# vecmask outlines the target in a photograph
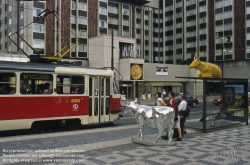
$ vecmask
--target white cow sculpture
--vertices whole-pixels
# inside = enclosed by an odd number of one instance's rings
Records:
[[[153,140],[153,143],[157,143],[157,140],[162,136],[164,132],[168,132],[168,143],[172,142],[173,130],[175,113],[173,108],[164,106],[154,106],[154,107],[143,105],[139,105],[137,102],[137,98],[135,101],[131,102],[127,102],[126,109],[124,112],[125,114],[129,112],[133,112],[132,113],[135,117],[138,123],[139,130],[138,135],[138,137],[142,140],[143,137],[142,132],[144,125],[147,125],[154,128],[157,128],[158,132],[158,133],[157,137]]]

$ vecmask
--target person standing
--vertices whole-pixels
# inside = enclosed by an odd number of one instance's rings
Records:
[[[182,141],[182,137],[180,125],[180,117],[178,107],[178,103],[175,99],[174,96],[175,98],[175,93],[172,91],[169,92],[170,103],[170,107],[172,107],[174,109],[175,113],[175,117],[179,118],[177,119],[179,120],[175,121],[175,125],[174,127],[178,129],[179,136],[180,137],[175,140],[177,141]]]
[[[166,106],[165,102],[164,101],[161,97],[161,93],[159,92],[157,92],[156,97],[157,98],[156,102],[157,100],[156,105],[159,106]]]
[[[183,133],[186,134],[186,123],[187,111],[186,113],[187,107],[187,102],[185,100],[185,96],[183,95],[181,95],[180,98],[181,101],[179,105],[178,104],[178,108],[180,116],[183,116],[184,122],[184,124]]]
[[[166,99],[167,94],[164,88],[162,91],[162,96],[163,100],[167,100]]]

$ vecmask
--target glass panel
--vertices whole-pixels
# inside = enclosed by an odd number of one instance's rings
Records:
[[[92,96],[92,90],[93,92],[92,83],[92,77],[90,77],[89,80],[89,96]]]
[[[82,76],[78,76],[62,75],[58,75],[57,78],[57,93],[60,94],[83,94],[85,90],[84,81],[84,77]]]
[[[100,89],[101,87],[100,91],[101,89],[101,96],[105,95],[104,94],[104,78],[101,78],[101,84]]]
[[[109,106],[110,108],[110,103],[109,98],[106,98],[106,115],[110,114],[109,113],[109,108],[110,110]]]
[[[92,116],[92,98],[89,98],[89,116]]]
[[[102,115],[104,115],[104,98],[101,98],[100,102],[101,114]]]
[[[53,91],[53,76],[50,74],[45,74],[27,73],[22,73],[20,76],[20,93],[23,94],[51,94]]]
[[[97,116],[98,114],[98,98],[94,98],[94,115]]]
[[[15,94],[16,92],[16,77],[15,73],[0,73],[0,95],[2,95]]]
[[[110,79],[108,77],[106,80],[106,96],[109,96],[110,94]]]

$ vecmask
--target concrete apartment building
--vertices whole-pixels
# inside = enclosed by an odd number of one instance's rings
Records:
[[[47,16],[45,21],[40,21],[32,24],[27,28],[19,32],[23,37],[30,44],[42,55],[53,55],[68,44],[73,45],[77,42],[76,36],[80,39],[80,43],[67,56],[64,60],[76,61],[82,61],[82,65],[93,67],[111,67],[111,55],[113,50],[116,79],[120,86],[120,91],[129,98],[133,98],[142,94],[159,92],[164,88],[178,92],[186,92],[196,95],[202,87],[189,82],[189,80],[176,78],[176,76],[187,77],[196,77],[197,71],[189,69],[185,63],[190,63],[194,57],[200,57],[202,61],[208,61],[223,66],[224,77],[231,78],[249,78],[250,62],[250,0],[78,0],[66,1],[62,0],[48,1],[28,1],[2,0],[0,16],[1,20],[0,29],[1,40],[0,45],[0,50],[10,52],[20,52],[8,39],[8,35],[16,31],[36,19],[39,13],[46,9],[57,11],[58,16],[67,27],[61,26],[52,15]],[[35,53],[24,43],[18,38],[14,38],[29,55]],[[112,38],[111,36],[112,30],[114,35],[112,51]],[[60,32],[53,31],[51,27]]]

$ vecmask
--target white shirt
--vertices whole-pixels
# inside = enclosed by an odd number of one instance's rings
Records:
[[[178,110],[180,111],[184,111],[182,110],[186,111],[187,103],[185,100],[182,100],[178,106]]]
[[[162,106],[161,102],[159,101],[163,99],[159,98],[157,100],[157,106]]]

